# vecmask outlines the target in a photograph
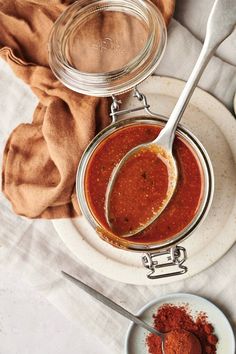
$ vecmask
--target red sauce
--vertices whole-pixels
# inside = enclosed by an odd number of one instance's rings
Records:
[[[137,243],[148,242],[154,242],[167,239],[175,235],[186,227],[193,219],[198,209],[202,194],[202,172],[194,153],[189,146],[177,137],[174,143],[173,152],[177,161],[179,175],[177,187],[175,193],[167,207],[153,224],[143,231],[136,235],[128,238],[129,240]],[[139,124],[121,128],[109,136],[100,143],[90,158],[86,171],[85,180],[85,193],[88,204],[94,216],[103,228],[109,230],[106,220],[104,211],[105,195],[108,182],[113,169],[127,152],[132,148],[140,144],[153,141],[162,129],[156,125],[144,125]],[[138,197],[136,201],[135,209],[137,213],[137,218],[143,211],[143,207]],[[144,176],[149,166],[141,164],[143,176]],[[165,173],[163,169],[163,187],[165,184]],[[130,187],[133,182],[128,182]],[[122,218],[126,217],[123,213]],[[153,178],[149,181],[153,182]],[[126,222],[124,218],[122,222]],[[163,191],[164,195],[167,192]]]
[[[168,185],[168,169],[166,163],[159,158],[156,153],[150,149],[143,149],[131,156],[123,165],[116,179],[111,193],[110,204],[110,221],[112,225],[112,229],[116,234],[121,235],[127,234],[131,231],[136,230],[141,226],[147,224],[150,220],[158,211],[162,205],[167,195]]]

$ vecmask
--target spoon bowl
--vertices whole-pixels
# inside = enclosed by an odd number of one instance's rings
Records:
[[[183,329],[179,329],[181,330],[173,330],[169,332],[166,333],[164,338],[162,351],[166,354],[200,354],[202,353],[202,349],[201,344],[198,338],[192,333]]]
[[[142,144],[132,149],[122,158],[118,164],[113,170],[109,180],[106,192],[105,199],[105,216],[109,226],[113,231],[114,227],[113,218],[111,210],[111,201],[113,192],[115,188],[116,183],[119,182],[119,175],[122,170],[126,164],[131,158],[135,159],[139,157],[148,152],[154,155],[155,160],[159,159],[163,162],[166,167],[168,177],[167,190],[164,197],[161,201],[157,200],[157,202],[151,206],[150,212],[152,216],[145,219],[145,215],[143,220],[139,220],[133,229],[130,229],[127,224],[127,230],[122,233],[122,237],[130,237],[142,231],[147,227],[153,223],[159,216],[166,207],[171,199],[175,191],[177,185],[178,175],[178,169],[176,161],[172,153],[154,141],[153,142]],[[144,193],[149,193],[148,188],[144,189]]]

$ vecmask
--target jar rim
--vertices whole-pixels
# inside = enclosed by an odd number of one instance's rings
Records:
[[[132,251],[140,252],[151,251],[157,251],[168,248],[186,239],[203,221],[211,205],[214,191],[214,177],[212,165],[209,157],[205,149],[198,139],[185,127],[178,125],[177,134],[187,142],[196,154],[203,171],[204,185],[204,190],[200,206],[195,216],[190,223],[181,232],[166,240],[159,241],[148,243],[149,242],[138,243],[113,235],[110,237],[99,233],[100,237],[109,243],[117,247]],[[89,160],[94,152],[101,142],[113,133],[119,128],[126,127],[133,124],[141,124],[145,123],[150,124],[164,124],[167,120],[164,116],[146,117],[142,116],[139,117],[123,119],[112,124],[99,133],[92,141],[85,151],[81,159],[77,170],[76,181],[76,191],[77,199],[83,214],[96,231],[103,228],[96,219],[90,209],[86,199],[84,187],[86,168]]]
[[[149,0],[108,0],[78,0],[64,11],[54,24],[50,34],[48,46],[49,56],[49,64],[54,74],[64,85],[77,92],[93,96],[106,97],[126,92],[130,90],[147,78],[155,70],[163,55],[166,47],[167,39],[167,33],[165,23],[162,14],[154,4]],[[92,14],[94,16],[102,12],[101,11],[123,12],[134,16],[147,25],[148,33],[145,44],[138,54],[127,63],[119,68],[111,71],[99,72],[91,72],[81,71],[71,65],[67,59],[65,53],[65,41],[68,36],[69,30],[73,22],[82,20],[84,21]]]

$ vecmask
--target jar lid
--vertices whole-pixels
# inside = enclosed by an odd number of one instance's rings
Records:
[[[167,38],[165,25],[162,15],[155,5],[149,0],[79,0],[69,7],[56,21],[51,32],[49,43],[49,63],[54,74],[64,85],[77,92],[94,96],[109,96],[128,91],[137,85],[152,73],[158,64],[164,52]]]

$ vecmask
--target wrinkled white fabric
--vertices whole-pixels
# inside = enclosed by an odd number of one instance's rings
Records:
[[[128,325],[127,321],[93,300],[62,278],[60,269],[69,269],[83,280],[132,311],[136,311],[148,301],[154,298],[170,292],[177,292],[181,291],[199,294],[212,300],[221,307],[236,326],[236,308],[234,304],[236,289],[235,283],[236,275],[235,259],[236,253],[236,245],[220,260],[207,270],[191,278],[166,285],[150,287],[127,285],[110,280],[90,270],[82,264],[70,253],[57,234],[50,221],[40,220],[30,220],[17,216],[11,212],[10,205],[1,193],[0,198],[0,272],[7,268],[16,273],[38,290],[73,322],[81,324],[103,340],[113,354],[119,354],[123,352],[124,338]],[[187,80],[192,68],[200,50],[207,17],[212,1],[200,0],[178,0],[175,17],[169,29],[169,39],[166,53],[157,71],[158,75],[167,75]],[[12,74],[6,63],[0,60],[0,140],[1,158],[5,142],[12,129],[20,123],[20,117],[25,117],[25,122],[30,120],[37,102],[36,98],[25,85]],[[212,60],[198,85],[214,95],[232,110],[234,96],[236,88],[236,67],[235,44],[236,33],[217,52],[217,56]],[[15,112],[19,112],[18,119]]]
[[[170,25],[168,33],[168,43],[166,52],[162,61],[156,71],[157,74],[164,75],[187,80],[192,70],[200,52],[202,44],[202,42],[194,37],[189,31],[178,22],[173,19]],[[220,56],[215,56],[209,63],[203,74],[198,86],[214,95],[218,99],[224,103],[229,109],[233,110],[233,99],[236,89],[236,59],[235,60],[235,65],[230,64],[226,61],[222,60]],[[228,44],[228,51],[233,53],[235,58],[236,58],[236,51],[235,45],[236,41],[236,30],[228,39],[229,43]]]

